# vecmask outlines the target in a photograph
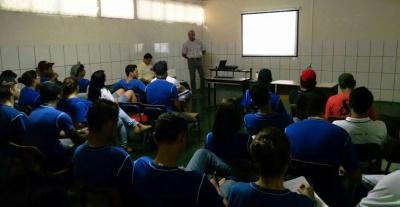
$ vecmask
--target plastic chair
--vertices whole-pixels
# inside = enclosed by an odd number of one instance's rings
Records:
[[[372,173],[377,174],[375,173],[380,173],[381,165],[381,147],[379,144],[375,143],[367,143],[365,144],[354,144],[354,147],[360,161],[368,161],[368,169],[367,173]],[[373,172],[373,162],[375,162],[375,169]]]
[[[112,187],[95,187],[83,185],[79,185],[79,192],[81,200],[82,207],[87,207],[91,206],[96,207],[118,207],[122,206],[122,202],[119,193],[116,188]]]
[[[390,169],[391,163],[400,163],[400,140],[397,139],[387,138],[383,144],[383,159],[384,159],[388,162],[385,171],[385,173],[388,174]]]
[[[147,116],[143,114],[142,109],[141,111],[142,105],[139,103],[119,103],[119,107],[132,118],[142,123],[147,123]]]
[[[31,107],[29,106],[27,106],[15,105],[15,109],[16,109],[21,112],[24,112],[28,117],[32,111],[33,111]]]

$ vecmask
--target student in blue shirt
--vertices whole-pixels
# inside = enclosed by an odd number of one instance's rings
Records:
[[[87,87],[89,86],[90,82],[88,79],[84,79],[86,72],[84,68],[84,65],[82,64],[78,61],[78,63],[77,64],[72,66],[71,69],[70,73],[71,77],[72,77],[76,78],[79,86],[79,90],[78,93],[86,93],[87,91]]]
[[[144,93],[146,87],[143,82],[137,79],[138,75],[138,70],[136,65],[127,65],[125,69],[125,72],[127,77],[126,79],[122,79],[116,84],[114,88],[114,92],[113,96],[118,98],[119,102],[125,103],[130,102],[134,103],[138,102],[135,93]]]
[[[50,167],[57,167],[72,165],[72,157],[74,149],[70,146],[64,145],[60,142],[61,134],[64,134],[76,144],[81,144],[86,140],[87,130],[76,130],[69,115],[56,109],[55,109],[60,91],[58,85],[49,81],[42,84],[40,90],[40,97],[42,104],[41,106],[32,112],[28,118],[27,131],[27,140],[29,144],[38,148],[47,158],[48,163]]]
[[[185,149],[186,144],[187,122],[183,117],[173,113],[163,113],[157,120],[154,132],[154,141],[158,147],[157,154],[154,160],[148,157],[141,157],[135,163],[133,174],[134,197],[133,200],[137,206],[148,206],[159,207],[164,206],[166,207],[181,206],[215,207],[223,205],[223,198],[220,194],[219,188],[208,181],[206,174],[194,171],[189,171],[179,168],[177,162],[179,157]]]
[[[287,113],[279,96],[279,95],[275,94],[275,93],[268,91],[267,93],[269,94],[271,101],[271,106],[273,111],[277,113]],[[261,69],[259,72],[258,78],[257,82],[264,85],[269,89],[269,86],[272,81],[272,75],[270,70],[268,69]],[[245,94],[242,99],[241,103],[243,107],[250,110],[251,111],[257,111],[257,107],[254,103],[250,95],[249,90],[246,90]]]
[[[127,200],[131,203],[135,203],[135,200],[130,199],[132,195],[132,181],[133,166],[134,164],[129,154],[119,147],[112,146],[112,140],[116,134],[119,110],[118,105],[111,101],[104,99],[99,99],[89,108],[87,117],[88,125],[90,129],[87,140],[88,141],[76,148],[73,159],[74,174],[79,184],[94,187],[115,187],[118,191],[122,199],[124,206],[129,206]]]
[[[19,83],[23,83],[25,86],[21,91],[21,93],[18,104],[25,107],[29,107],[33,110],[40,106],[40,95],[37,89],[40,84],[40,78],[37,73],[33,70],[30,70],[23,73],[23,74],[18,80]]]
[[[57,78],[58,78],[58,74],[54,72],[53,68],[52,68],[55,63],[51,63],[47,61],[43,60],[38,63],[38,68],[37,68],[40,73],[40,82],[43,83],[47,81],[54,82],[59,82]]]
[[[289,124],[293,123],[293,119],[289,114],[285,113],[277,113],[272,110],[270,97],[268,93],[268,89],[264,84],[257,83],[250,86],[249,93],[254,103],[258,108],[258,112],[245,115],[244,120],[247,131],[251,134],[256,134],[262,129],[268,127],[275,127],[280,129],[283,131]]]
[[[78,83],[76,78],[70,77],[65,79],[64,78],[63,87],[62,98],[57,105],[57,109],[66,113],[70,116],[74,124],[75,128],[80,129],[87,127],[87,122],[86,118],[87,112],[92,102],[87,100],[82,99],[77,97],[78,87],[79,89]]]
[[[2,77],[0,80],[0,99],[1,103],[0,108],[0,148],[6,146],[10,141],[15,143],[20,144],[25,140],[25,135],[26,115],[18,111],[14,107],[14,100],[18,99],[20,92],[17,82],[13,78],[7,77]]]
[[[355,152],[351,138],[345,130],[338,126],[332,124],[324,119],[326,99],[324,95],[317,92],[309,92],[311,93],[300,95],[296,100],[296,109],[305,119],[299,122],[292,124],[286,128],[286,133],[291,143],[291,148],[292,158],[304,162],[330,167],[333,175],[337,175],[324,180],[324,173],[320,173],[314,180],[320,180],[315,185],[316,191],[329,206],[342,206],[340,194],[341,190],[338,171],[340,167],[344,170],[347,177],[355,186],[361,182],[361,172],[359,166],[358,159]],[[324,186],[330,186],[328,189]]]
[[[249,134],[239,132],[242,126],[243,116],[242,112],[242,108],[240,104],[237,100],[229,98],[231,99],[223,99],[219,105],[216,111],[214,122],[212,129],[212,132],[207,133],[205,144],[205,148],[211,151],[219,157],[223,159],[233,160],[242,159],[250,160],[250,156],[248,148],[252,140]]]
[[[300,194],[291,191],[283,186],[283,182],[284,176],[290,164],[290,144],[288,139],[282,130],[275,128],[267,128],[260,131],[256,136],[250,146],[250,149],[253,156],[253,160],[260,177],[256,182],[246,183],[241,182],[234,184],[230,192],[228,204],[229,207],[244,207],[248,206],[259,207],[273,207],[277,206],[292,207],[315,207],[316,205],[313,188],[304,183],[299,186],[297,190]]]

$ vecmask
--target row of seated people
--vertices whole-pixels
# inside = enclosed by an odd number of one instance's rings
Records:
[[[211,172],[215,171],[219,169],[218,167],[220,167],[226,164],[225,162],[216,161],[214,161],[220,159],[211,153],[207,151],[203,150],[200,150],[199,152],[194,155],[194,157],[188,166],[189,170],[194,164],[202,166],[203,167],[193,167],[193,169],[201,169],[206,172]],[[334,148],[330,151],[328,152],[333,152],[333,154],[328,154],[328,156],[321,156],[323,157],[328,157],[329,160],[330,155],[335,155],[339,154],[342,155],[343,151],[349,152],[350,153],[345,153],[350,155],[350,157],[347,157],[347,162],[352,163],[356,163],[356,157],[354,160],[354,151],[352,152],[351,148],[348,146],[351,146],[351,141],[349,138],[348,133],[346,139],[347,140],[349,141],[344,142],[348,145],[343,145],[339,144],[335,145],[329,145],[329,147],[324,146],[327,148]],[[310,116],[318,116],[319,113],[323,115],[324,107],[324,101],[318,101],[318,98],[311,98],[308,100],[314,100],[308,104],[307,105],[311,106],[316,107],[316,111],[320,112],[315,113],[315,111],[307,112],[309,117]],[[224,170],[218,174],[229,179],[230,180],[237,180],[235,181],[242,180],[238,178],[246,177],[241,174],[242,173],[232,172],[231,166],[227,167],[223,166],[222,169],[230,169],[229,173],[224,172]],[[7,83],[4,85],[7,90],[5,90],[8,98],[10,93],[12,97],[13,96],[18,92],[16,87],[17,87],[15,83],[11,84],[8,84],[11,82],[4,81],[0,81],[3,83]],[[183,149],[181,148],[177,148],[171,147],[167,145],[168,147],[163,150],[159,143],[157,143],[157,137],[156,139],[156,143],[159,144],[159,153],[178,153],[178,154],[182,153]],[[359,170],[350,170],[353,168],[358,168],[353,166],[349,167],[348,169],[346,164],[343,164],[345,168],[348,172],[347,172],[350,177],[357,177],[357,171]],[[320,136],[314,137],[314,133],[307,137],[313,137],[317,140],[326,138],[330,140],[330,141],[334,143],[332,136],[322,136],[323,132],[318,134],[318,135],[322,135]],[[338,165],[337,163],[340,163],[340,160],[334,160],[336,158],[345,159],[344,156],[333,156],[333,163],[334,162],[338,162],[331,165]],[[294,126],[300,126],[299,124],[303,123],[307,124],[307,120],[291,125],[290,125],[286,131],[291,127],[295,129],[297,128]],[[171,126],[164,128],[163,132],[158,132],[159,136],[163,135],[170,130],[171,130]],[[160,156],[160,160],[162,160],[166,158],[175,158],[180,157],[176,154],[173,155],[175,156]],[[324,147],[318,146],[316,150],[311,150],[308,148],[305,150],[306,152],[303,151],[304,154],[307,154],[309,150],[313,152],[318,152],[319,148],[320,149]],[[166,163],[170,163],[170,159],[169,161],[168,159],[164,161],[159,161],[157,162],[158,164],[162,163],[161,165],[169,166],[169,164],[164,164]],[[259,183],[258,181],[252,185],[260,186],[258,187],[263,186],[261,178],[263,177],[259,177]],[[345,147],[346,149],[347,150],[336,149],[335,151],[335,146],[338,147]],[[167,196],[167,198],[174,197],[174,195],[170,194],[162,194]],[[184,140],[181,139],[178,143],[181,145],[184,144]],[[152,202],[148,200],[155,200],[153,199],[144,199],[143,203],[144,202]],[[225,193],[224,196],[230,198],[233,196],[228,196],[229,194],[230,193]],[[173,125],[177,125],[177,121],[172,121]],[[336,141],[340,142],[344,140],[342,139],[337,139],[336,137]],[[301,138],[302,133],[294,133],[294,135],[298,134]],[[302,190],[309,188],[306,186],[304,186],[300,189],[304,189]],[[330,124],[329,127],[321,127],[322,128],[320,129],[331,128]],[[307,127],[300,127],[301,130],[303,128],[305,131]],[[299,149],[295,152],[300,151],[301,147],[302,149],[301,144],[299,148]],[[161,168],[159,171],[168,171],[166,170]],[[211,167],[207,166],[211,164],[210,163],[215,165]],[[311,127],[308,127],[308,129],[314,129],[312,125]],[[145,196],[145,195],[141,195],[140,198],[146,197]],[[325,124],[324,122],[317,122],[319,123],[323,123],[321,126]],[[315,131],[309,130],[311,134]],[[309,122],[314,121],[313,118],[312,120],[311,118]],[[344,135],[346,134],[342,132],[338,134],[342,134]],[[95,114],[104,114],[99,112]],[[90,127],[90,120],[89,122],[89,126],[92,130],[92,127]],[[169,136],[169,135],[165,137],[175,137],[173,136]],[[289,140],[291,139],[291,135],[289,135]],[[292,156],[294,152],[291,150]],[[172,171],[176,171],[175,167]],[[198,161],[203,159],[203,162]],[[330,133],[331,130],[326,131]],[[227,184],[231,183],[232,182],[227,182]],[[151,189],[154,190],[155,186]],[[100,111],[104,112],[104,109]],[[117,118],[116,118],[112,120],[117,120]],[[113,130],[107,130],[109,132]],[[157,131],[155,131],[155,132],[157,136]],[[112,139],[112,136],[108,137]],[[212,158],[212,161],[208,160]],[[94,173],[90,173],[91,176]],[[260,176],[263,173],[259,173]],[[252,198],[251,201],[255,201]],[[315,127],[317,129],[320,127]],[[331,131],[337,131],[335,130],[337,129],[333,130]],[[268,181],[267,183],[266,187],[267,185],[268,187]],[[337,166],[336,170],[339,167]],[[316,119],[315,121],[319,121]],[[104,134],[106,133],[102,133],[100,134]],[[166,142],[170,144],[172,143]],[[151,166],[149,167],[153,167],[155,166]],[[157,156],[156,159],[154,160],[157,160]],[[149,163],[151,163],[150,160]],[[233,203],[232,206],[234,206]],[[97,120],[99,119],[94,119]],[[322,152],[325,153],[327,152]],[[287,206],[289,205],[284,205]],[[303,206],[305,205],[300,205]]]

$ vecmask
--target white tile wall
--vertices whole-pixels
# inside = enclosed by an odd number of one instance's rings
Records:
[[[326,40],[313,42],[307,41],[299,42],[299,56],[295,58],[275,57],[241,57],[241,42],[231,42],[205,41],[207,52],[204,58],[204,66],[207,77],[209,75],[207,68],[216,67],[221,59],[228,59],[228,64],[237,65],[241,68],[253,68],[254,73],[262,68],[268,68],[272,71],[274,80],[283,79],[298,80],[302,71],[311,63],[317,74],[317,82],[336,82],[339,75],[344,72],[350,72],[355,76],[358,86],[366,86],[370,88],[377,100],[400,102],[400,43],[396,40],[369,41],[347,40]],[[85,65],[87,73],[86,78],[90,78],[91,74],[96,71],[102,69],[106,72],[108,83],[114,83],[125,76],[124,71],[125,66],[129,64],[139,64],[146,52],[152,53],[154,62],[162,59],[168,61],[170,67],[176,70],[177,79],[184,80],[189,80],[186,60],[181,57],[181,42],[158,43],[160,49],[155,49],[153,43],[96,44],[66,45],[47,45],[4,47],[0,47],[0,70],[11,69],[19,75],[29,69],[34,69],[39,61],[46,60],[55,62],[54,70],[59,74],[59,81],[68,76],[70,67],[78,61]]]

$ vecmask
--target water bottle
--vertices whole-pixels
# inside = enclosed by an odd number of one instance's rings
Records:
[[[257,71],[255,75],[255,80],[258,80],[259,71]]]

